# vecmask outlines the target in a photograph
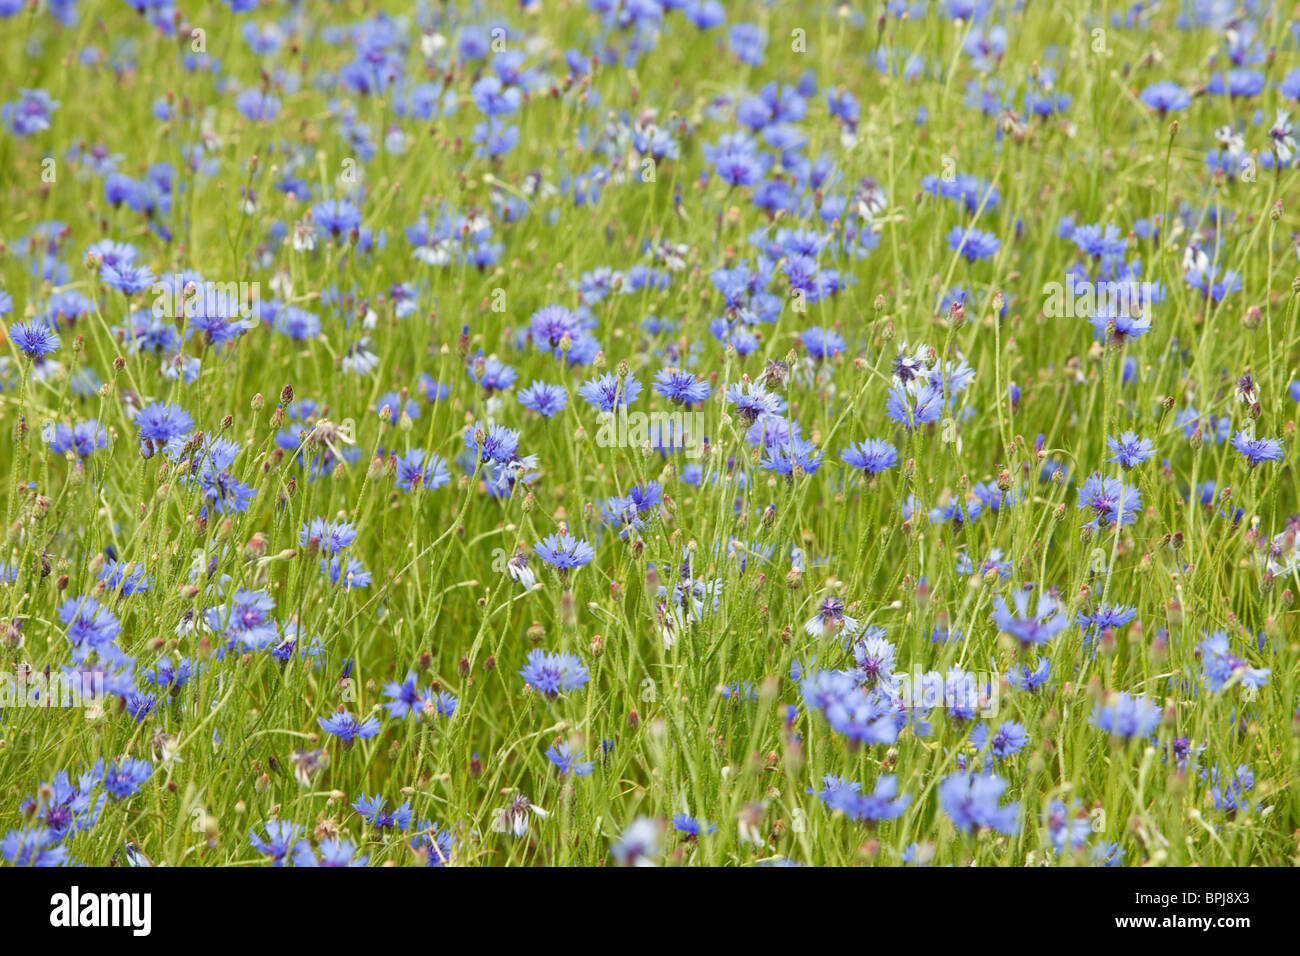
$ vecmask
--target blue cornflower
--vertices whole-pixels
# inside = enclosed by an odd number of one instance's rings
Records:
[[[993,234],[970,227],[964,230],[960,226],[956,226],[945,236],[952,250],[972,263],[980,259],[992,257],[1001,247],[1001,240]]]
[[[996,759],[1004,759],[1021,751],[1028,742],[1028,734],[1024,726],[1014,721],[1004,721],[991,734],[985,722],[977,724],[971,734],[971,743],[981,751],[987,748]]]
[[[859,443],[852,443],[840,453],[842,460],[851,467],[869,476],[878,474],[896,465],[898,460],[897,448],[887,441],[878,439],[869,439]]]
[[[372,796],[364,795],[352,804],[353,808],[376,829],[395,829],[404,830],[409,827],[413,815],[408,801],[391,812],[386,812],[387,799],[379,795]]]
[[[861,685],[868,687],[891,684],[896,663],[896,646],[885,638],[883,629],[872,627],[861,637],[853,641],[851,648],[855,665],[853,672]]]
[[[1024,691],[1032,693],[1045,686],[1050,676],[1050,663],[1046,658],[1039,656],[1033,668],[1026,664],[1020,664],[1013,667],[1006,675],[1007,682],[1012,686]]]
[[[321,573],[329,578],[330,583],[345,590],[369,587],[373,575],[356,559],[348,555],[341,554],[330,557],[321,557]]]
[[[60,839],[85,831],[97,822],[108,797],[103,793],[94,793],[98,781],[88,775],[82,775],[74,787],[66,771],[60,771],[51,783],[43,785],[37,795],[28,797],[20,806],[24,816],[36,818]]]
[[[390,392],[381,396],[375,404],[375,413],[391,424],[397,424],[403,412],[411,419],[419,418],[420,412],[419,405],[409,397],[404,400],[400,392]]]
[[[125,699],[125,709],[128,714],[138,721],[144,721],[154,710],[157,704],[157,697],[151,693],[130,692]]]
[[[268,592],[239,589],[229,599],[229,604],[207,608],[204,620],[212,630],[222,635],[231,651],[235,649],[237,644],[244,649],[252,651],[261,650],[277,642],[279,635],[273,613],[275,602]]]
[[[1175,83],[1167,81],[1160,81],[1146,87],[1139,96],[1140,100],[1149,107],[1156,110],[1162,114],[1183,110],[1191,104],[1191,97],[1183,87]]]
[[[1068,808],[1061,800],[1054,800],[1045,813],[1045,821],[1055,850],[1059,853],[1078,850],[1086,844],[1091,832],[1091,822],[1086,812],[1077,806],[1077,800],[1074,806]]]
[[[1281,441],[1274,439],[1255,439],[1245,430],[1241,430],[1230,440],[1230,444],[1244,457],[1249,468],[1253,468],[1266,461],[1280,461],[1283,457],[1283,446]]]
[[[103,645],[111,643],[121,633],[121,625],[118,619],[109,609],[101,607],[94,599],[88,597],[67,599],[58,610],[58,617],[66,627],[68,640],[75,646],[88,645]]]
[[[823,458],[823,452],[807,440],[800,438],[794,438],[786,445],[775,444],[768,446],[766,455],[759,464],[762,469],[786,476],[793,476],[796,468],[801,469],[803,474],[808,475],[815,473],[819,468]]]
[[[58,351],[60,344],[60,337],[55,331],[42,322],[19,322],[9,327],[9,337],[17,349],[31,359],[39,359]]]
[[[672,825],[674,830],[683,834],[686,840],[697,840],[701,833],[712,834],[717,832],[717,826],[705,820],[698,820],[684,813],[679,813],[672,818]]]
[[[384,695],[394,699],[383,704],[388,709],[390,718],[401,719],[415,712],[422,707],[429,691],[421,692],[416,689],[416,674],[409,670],[403,683],[391,682],[387,683],[384,688]]]
[[[821,601],[815,614],[804,625],[805,632],[813,637],[839,635],[846,641],[857,634],[860,624],[857,619],[846,615],[843,600],[831,595]]]
[[[521,405],[548,418],[553,417],[566,407],[568,400],[567,390],[561,385],[551,385],[535,380],[532,385],[518,392],[517,399]]]
[[[190,658],[182,656],[178,661],[174,661],[169,658],[165,658],[159,661],[152,670],[143,674],[145,681],[160,688],[174,691],[186,685],[202,669],[202,665],[197,665]]]
[[[751,187],[757,185],[762,179],[768,164],[763,157],[750,150],[729,145],[720,149],[711,151],[706,149],[705,156],[714,165],[717,176],[724,182],[733,187]]]
[[[801,337],[801,341],[811,357],[818,360],[827,360],[842,352],[846,344],[844,338],[836,332],[819,327],[813,327],[806,330]]]
[[[219,513],[244,513],[258,493],[256,487],[237,480],[232,471],[236,459],[243,448],[236,442],[222,438],[208,439],[202,451],[192,457],[188,473],[183,475],[183,479],[187,484],[192,482],[196,471],[203,498]],[[206,503],[202,513],[207,514]]]
[[[762,64],[767,40],[767,36],[758,24],[744,22],[733,24],[727,31],[728,48],[741,61],[751,66],[758,66]]]
[[[322,326],[319,316],[299,306],[290,304],[277,313],[272,323],[273,328],[282,335],[295,340],[307,340],[316,338],[321,334]]]
[[[534,546],[534,552],[543,560],[555,567],[558,571],[563,572],[582,567],[591,561],[595,555],[594,548],[586,541],[566,533],[561,535],[551,534]]]
[[[270,819],[263,824],[266,835],[264,838],[258,834],[256,828],[250,829],[249,836],[250,845],[259,852],[271,858],[273,866],[283,866],[286,858],[294,844],[303,832],[303,828],[289,821]]]
[[[518,109],[522,101],[522,92],[515,86],[506,87],[497,76],[485,76],[472,85],[470,92],[476,105],[484,115],[491,117],[509,115]]]
[[[728,404],[734,406],[739,417],[749,425],[763,416],[780,414],[786,410],[786,402],[781,396],[768,390],[758,382],[743,382],[739,384],[726,386],[725,397]]]
[[[239,112],[251,121],[271,121],[279,114],[281,104],[279,99],[254,87],[250,87],[237,94],[234,100],[234,105]]]
[[[58,845],[60,837],[52,831],[44,828],[35,828],[28,830],[9,830],[0,841],[0,856],[14,866],[35,867],[59,867],[75,864],[66,846]]]
[[[328,838],[319,842],[319,859],[307,840],[299,841],[293,852],[293,864],[298,867],[332,867],[339,868],[364,866],[368,859],[368,855],[355,856],[357,851],[353,844],[345,838]]]
[[[417,835],[407,843],[413,850],[425,856],[427,867],[444,867],[450,859],[454,848],[454,838],[452,833],[439,827],[435,822],[425,820],[417,822],[416,829]]]
[[[934,386],[927,380],[915,379],[906,386],[895,386],[891,389],[886,402],[886,415],[892,420],[901,424],[909,431],[923,424],[932,424],[942,417],[944,406],[944,394],[942,389]]]
[[[322,554],[333,555],[350,547],[356,539],[357,530],[347,521],[332,522],[324,518],[318,517],[301,526],[298,540],[301,548],[314,547]]]
[[[346,200],[324,200],[311,208],[311,218],[318,231],[336,237],[360,228],[361,218],[360,212],[354,204]]]
[[[758,699],[757,691],[752,682],[747,680],[733,682],[721,688],[720,692],[723,698],[735,701],[752,702]]]
[[[1118,844],[1108,841],[1103,841],[1093,847],[1090,853],[1090,860],[1095,865],[1103,867],[1115,867],[1122,866],[1126,855],[1126,850]]]
[[[99,579],[110,593],[119,591],[124,597],[147,591],[153,582],[145,568],[134,563],[126,564],[110,558],[99,571]]]
[[[155,402],[144,407],[137,413],[135,420],[142,446],[151,455],[155,446],[172,450],[181,439],[189,435],[194,421],[182,407]]]
[[[484,464],[491,462],[508,463],[515,457],[518,448],[519,432],[501,425],[493,424],[484,429],[480,424],[465,427],[463,436],[466,447],[472,453]]]
[[[1203,677],[1209,690],[1213,692],[1222,691],[1231,681],[1255,689],[1266,686],[1271,672],[1269,668],[1253,668],[1243,659],[1231,653],[1229,649],[1229,638],[1223,630],[1217,630],[1209,634],[1196,648],[1202,659]]]
[[[540,649],[534,649],[528,653],[526,665],[518,672],[526,682],[546,697],[554,699],[562,693],[580,688],[590,680],[589,671],[577,655],[569,652],[545,652]]]
[[[1093,512],[1094,518],[1086,526],[1094,529],[1114,523],[1133,524],[1142,506],[1140,491],[1134,486],[1126,485],[1116,477],[1104,477],[1099,473],[1093,473],[1078,490],[1078,509]]]
[[[110,440],[107,430],[95,419],[88,419],[70,427],[64,424],[56,425],[46,436],[51,450],[57,454],[63,454],[71,450],[80,458],[86,458],[95,451],[108,447]]]
[[[880,743],[891,744],[895,742],[898,732],[889,698],[878,688],[867,689],[860,686],[856,676],[847,672],[822,670],[809,673],[800,683],[800,690],[806,705],[822,713],[834,731],[860,743],[869,744]]]
[[[479,385],[488,393],[508,390],[516,381],[518,374],[514,368],[502,362],[496,356],[475,359],[468,367],[467,371],[472,381]]]
[[[1246,805],[1243,801],[1244,794],[1253,790],[1255,783],[1254,775],[1249,766],[1242,764],[1229,776],[1223,773],[1219,767],[1201,771],[1201,778],[1211,783],[1209,791],[1212,797],[1216,810],[1233,812],[1241,810]],[[1220,785],[1220,780],[1225,777],[1227,781]]]
[[[421,448],[413,448],[398,457],[396,465],[396,487],[412,493],[422,490],[434,490],[450,482],[450,473],[445,462],[435,454],[426,456]]]
[[[1100,604],[1090,615],[1080,611],[1076,617],[1076,623],[1082,627],[1086,642],[1090,643],[1097,635],[1106,630],[1116,630],[1134,620],[1137,615],[1136,609],[1130,606]]]
[[[1015,609],[1014,613],[1002,596],[997,596],[994,601],[993,619],[1000,629],[1017,639],[1023,647],[1046,644],[1069,626],[1069,616],[1062,612],[1059,602],[1047,592],[1039,592],[1032,613],[1028,607],[1032,591],[1023,588],[1013,591],[1011,596]]]
[[[896,818],[902,814],[910,802],[910,795],[897,796],[898,784],[896,777],[888,775],[879,776],[873,791],[869,794],[862,793],[860,783],[829,774],[824,776],[824,788],[814,794],[832,810],[843,812],[852,819],[877,821]]]
[[[100,269],[100,280],[108,287],[120,290],[128,296],[137,294],[153,287],[157,281],[157,276],[146,266],[133,263],[123,263],[115,265],[104,264]]]
[[[1090,720],[1093,725],[1116,737],[1132,738],[1149,736],[1160,723],[1162,716],[1161,708],[1149,698],[1143,695],[1132,696],[1126,692],[1118,692],[1111,695],[1107,701],[1097,704]]]
[[[663,369],[656,374],[653,387],[654,391],[675,404],[689,407],[707,400],[711,390],[708,383],[699,379],[692,373],[686,371]]]
[[[1201,293],[1202,298],[1208,298],[1217,303],[1233,292],[1241,291],[1243,287],[1240,274],[1233,270],[1224,270],[1222,278],[1216,279],[1218,268],[1214,266],[1204,266],[1196,265],[1183,276],[1187,285]]]
[[[574,753],[569,742],[563,742],[559,744],[550,746],[544,755],[556,766],[560,775],[572,774],[576,776],[588,776],[592,774],[595,762],[583,761],[581,752]]]
[[[1107,461],[1119,463],[1124,470],[1130,470],[1150,459],[1155,451],[1155,444],[1148,439],[1141,438],[1134,432],[1126,431],[1117,439],[1113,437],[1107,437],[1107,447],[1116,455]]]
[[[123,799],[136,793],[152,773],[153,768],[148,762],[128,757],[120,757],[106,765],[102,759],[98,760],[92,770],[92,775],[101,779],[105,790],[115,798]]]
[[[328,733],[338,737],[345,744],[350,744],[355,738],[368,739],[378,734],[381,728],[378,719],[372,715],[368,715],[364,720],[360,721],[345,709],[332,714],[327,718],[318,718],[318,725]]]
[[[0,111],[0,121],[6,130],[20,137],[27,136],[50,129],[50,116],[60,105],[59,101],[54,101],[44,89],[19,89],[19,99],[4,104]]]
[[[613,412],[618,406],[626,407],[637,399],[641,391],[641,386],[634,375],[628,374],[621,384],[618,376],[610,371],[598,378],[587,381],[579,389],[579,394],[588,404],[596,406],[603,412]]]
[[[1076,227],[1070,237],[1083,254],[1096,258],[1122,255],[1126,249],[1126,241],[1114,224],[1091,224]]]
[[[939,784],[938,795],[941,808],[958,829],[970,832],[986,828],[1008,835],[1014,835],[1019,829],[1019,802],[1000,805],[999,800],[1007,788],[1007,782],[998,776],[958,772],[949,775]]]
[[[580,319],[574,312],[562,306],[550,304],[535,312],[530,318],[529,333],[531,340],[541,348],[552,351],[559,357],[559,349],[566,335],[572,343],[583,333],[583,327]]]

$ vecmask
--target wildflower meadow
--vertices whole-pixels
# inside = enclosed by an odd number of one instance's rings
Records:
[[[761,2],[706,0],[0,0],[0,866],[170,867],[495,866],[1284,867],[1300,861],[1300,447],[1300,181],[1292,116],[1300,107],[1300,10],[1274,0]]]

